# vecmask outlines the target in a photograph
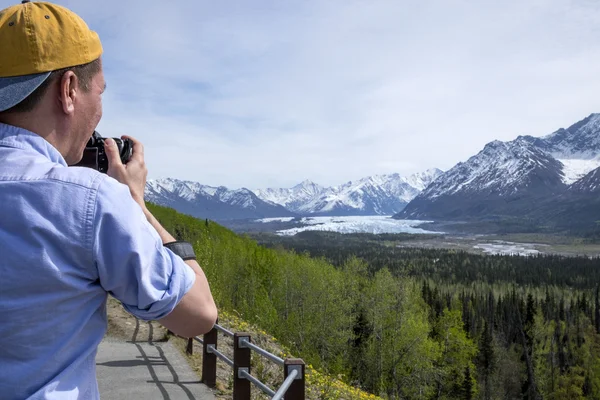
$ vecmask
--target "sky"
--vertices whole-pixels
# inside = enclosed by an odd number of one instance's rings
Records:
[[[282,0],[222,1],[185,0],[56,0],[77,13],[99,34],[104,46],[103,65],[108,88],[104,95],[104,116],[97,130],[104,136],[132,135],[144,143],[150,178],[176,178],[232,188],[290,187],[306,179],[328,186],[372,175],[394,173],[406,175],[436,167],[445,170],[477,153],[491,140],[513,140],[519,135],[544,136],[600,111],[600,2],[593,0]],[[2,8],[18,2],[0,0]]]

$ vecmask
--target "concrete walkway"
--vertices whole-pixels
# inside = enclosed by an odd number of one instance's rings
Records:
[[[96,360],[99,389],[102,399],[111,400],[155,399],[172,400],[215,399],[214,394],[204,385],[200,383],[198,377],[191,368],[181,353],[170,342],[139,342],[114,339],[109,337],[104,339],[99,347]]]

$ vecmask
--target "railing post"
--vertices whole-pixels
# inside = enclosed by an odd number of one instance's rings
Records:
[[[193,344],[194,340],[193,338],[189,338],[187,343],[186,352],[189,355],[193,355]]]
[[[240,347],[240,342],[242,338],[250,342],[252,337],[247,333],[234,333],[234,369],[233,400],[250,400],[251,396],[251,383],[249,380],[240,377],[240,370],[246,370],[250,375],[251,371],[251,349]]]
[[[208,386],[212,388],[216,387],[217,358],[215,354],[208,352],[208,345],[213,345],[216,350],[217,347],[218,333],[217,329],[213,327],[214,328],[203,336],[203,348],[202,371],[202,382]]]
[[[286,359],[284,362],[284,379],[286,379],[293,370],[297,370],[298,374],[294,380],[284,396],[284,400],[305,400],[305,362],[301,359]]]

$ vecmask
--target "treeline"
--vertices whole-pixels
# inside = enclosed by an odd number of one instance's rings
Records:
[[[345,235],[332,232],[305,231],[291,237],[266,234],[251,236],[264,246],[292,249],[300,253],[306,252],[313,257],[323,257],[336,266],[342,266],[349,257],[356,257],[367,261],[370,273],[386,267],[396,276],[405,275],[447,283],[471,284],[481,282],[489,284],[508,283],[524,286],[556,286],[583,289],[593,289],[600,280],[600,257],[569,257],[554,255],[517,256],[497,255],[480,255],[461,251],[442,249],[425,249],[409,247],[402,247],[402,242],[408,241],[407,234],[388,234],[384,235],[356,234]]]
[[[600,342],[596,327],[598,323],[597,291],[555,286],[529,288],[498,280],[492,284],[479,281],[440,280],[411,273],[411,269],[371,265],[370,260],[347,255],[335,266],[324,258],[316,258],[290,250],[265,248],[249,238],[243,238],[210,221],[200,221],[161,207],[150,206],[159,220],[179,238],[193,242],[201,264],[205,271],[219,307],[238,313],[249,322],[255,323],[282,341],[298,355],[314,366],[382,397],[404,399],[501,399],[542,398],[555,399],[600,398]],[[423,250],[423,259],[437,259]],[[329,392],[327,399],[336,398]]]
[[[585,292],[551,289],[540,290],[512,288],[501,294],[491,288],[486,291],[482,287],[472,290],[459,290],[455,287],[439,289],[425,282],[422,287],[422,294],[433,313],[432,318],[439,318],[447,306],[461,311],[464,330],[469,338],[473,338],[479,347],[475,361],[480,390],[479,398],[486,399],[565,399],[600,398],[600,308],[598,286],[591,297]]]

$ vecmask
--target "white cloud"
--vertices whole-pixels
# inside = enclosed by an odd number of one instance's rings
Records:
[[[290,186],[306,178],[329,185],[378,173],[412,173],[433,167],[448,168],[476,153],[490,140],[510,140],[521,134],[545,135],[600,110],[600,43],[597,39],[600,20],[600,3],[589,1],[555,0],[496,1],[438,0],[367,1],[349,0],[236,1],[224,2],[174,0],[170,2],[145,0],[113,1],[72,0],[60,2],[81,15],[103,38],[108,89],[105,99],[105,116],[99,128],[104,135],[129,133],[145,142],[151,177],[169,176],[232,187]]]

